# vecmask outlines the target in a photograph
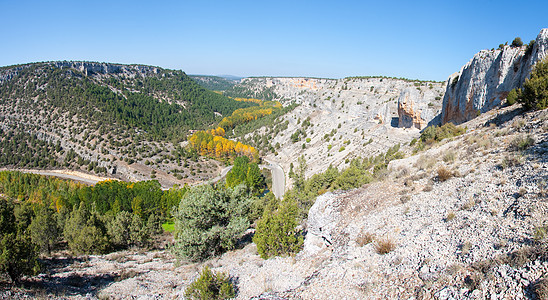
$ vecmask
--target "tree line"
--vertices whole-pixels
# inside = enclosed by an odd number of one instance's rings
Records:
[[[219,122],[218,126],[223,128],[226,130],[232,129],[238,125],[244,124],[271,114],[275,111],[280,110],[282,107],[281,103],[277,102],[269,101],[264,101],[258,106],[236,109],[232,114],[232,115],[224,118]]]
[[[208,156],[223,160],[233,159],[238,156],[246,156],[253,161],[257,162],[259,159],[259,153],[254,147],[227,139],[220,135],[216,135],[222,133],[224,136],[224,131],[222,128],[218,128],[207,131],[197,131],[189,138],[190,146],[203,156]]]
[[[93,186],[87,186],[74,182],[45,176],[6,171],[1,171],[0,179],[0,252],[8,255],[8,260],[4,255],[0,255],[0,271],[9,275],[15,283],[23,274],[33,274],[41,270],[37,259],[39,253],[47,253],[62,246],[64,240],[72,252],[78,254],[103,253],[131,247],[147,247],[151,244],[153,236],[162,232],[160,224],[171,218],[171,209],[179,205],[179,201],[187,191],[187,187],[180,188],[176,187],[166,191],[161,191],[158,181],[149,181],[130,183],[112,180],[101,182]]]

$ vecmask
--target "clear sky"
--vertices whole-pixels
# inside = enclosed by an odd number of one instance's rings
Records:
[[[54,1],[0,0],[0,66],[51,60],[78,60],[144,64],[182,70],[189,74],[253,76],[304,76],[338,78],[349,76],[379,75],[433,80],[444,80],[463,66],[479,50],[493,48],[518,36],[526,43],[537,36],[541,28],[548,27],[548,1],[490,1],[486,0],[430,1],[279,1],[226,1],[160,1]]]

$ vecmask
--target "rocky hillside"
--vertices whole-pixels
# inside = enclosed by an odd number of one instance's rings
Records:
[[[548,267],[546,241],[548,183],[548,111],[524,113],[517,105],[494,110],[464,124],[469,130],[463,135],[434,144],[429,149],[421,150],[406,146],[401,149],[407,153],[407,158],[391,162],[385,179],[350,191],[329,192],[319,196],[308,214],[304,249],[294,257],[277,257],[264,260],[259,257],[256,246],[252,244],[201,263],[184,263],[178,266],[168,251],[158,251],[146,253],[124,252],[73,259],[60,257],[49,274],[33,278],[33,286],[45,288],[50,294],[71,298],[88,293],[101,298],[123,299],[132,297],[181,298],[185,289],[197,276],[204,266],[228,273],[233,279],[238,290],[237,299],[388,299],[403,298],[428,299],[542,299],[546,292]],[[3,295],[12,297],[28,295],[28,291],[14,289]]]
[[[398,143],[407,143],[419,135],[419,130],[438,121],[436,117],[441,112],[441,101],[445,87],[445,83],[379,77],[363,78],[326,79],[310,78],[246,78],[233,90],[244,91],[246,96],[255,97],[270,95],[271,99],[280,101],[286,105],[297,103],[297,107],[273,123],[283,129],[277,129],[273,126],[266,126],[245,136],[245,142],[268,141],[270,151],[263,151],[270,159],[280,162],[287,172],[291,163],[296,163],[298,157],[304,155],[309,165],[307,176],[324,170],[331,164],[342,168],[353,157],[375,155]]]
[[[4,67],[0,69],[0,110],[1,150],[0,167],[15,168],[62,168],[87,171],[102,175],[109,175],[128,180],[137,180],[157,178],[165,185],[203,180],[215,176],[218,170],[218,163],[199,159],[197,154],[186,151],[179,144],[191,130],[207,128],[238,108],[247,107],[255,104],[235,101],[202,88],[181,71],[167,70],[151,66],[62,61]]]
[[[507,46],[497,49],[479,51],[459,72],[450,76],[447,82],[447,87],[443,101],[442,123],[452,122],[458,124],[470,120],[478,115],[499,106],[513,88],[520,88],[531,72],[532,66],[537,62],[545,58],[548,52],[548,29],[542,29],[533,44],[526,45],[519,47]]]

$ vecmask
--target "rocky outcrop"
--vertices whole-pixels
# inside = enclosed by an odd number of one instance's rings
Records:
[[[527,51],[527,46],[517,47],[506,46],[501,49],[493,50],[483,50],[478,53],[457,73],[451,75],[447,81],[447,86],[443,102],[443,106],[441,119],[442,123],[452,122],[458,124],[470,120],[480,114],[500,105],[511,90],[522,85],[530,73],[534,64],[546,56],[548,45],[548,29],[543,29],[538,35],[532,48]]]
[[[417,90],[412,88],[408,88],[402,91],[398,99],[398,127],[403,128],[412,128],[423,129],[440,113],[440,109],[439,105],[436,105],[433,99],[427,99]]]
[[[122,73],[135,75],[136,74],[144,75],[155,74],[159,74],[159,68],[150,66],[140,65],[128,65],[108,63],[91,62],[73,61],[58,61],[50,63],[59,68],[70,68],[75,69],[83,73],[87,76],[97,74],[118,74]]]
[[[142,65],[129,65],[109,63],[75,61],[74,61],[55,61],[51,62],[35,63],[15,66],[11,66],[0,68],[0,85],[8,81],[17,76],[20,72],[26,68],[42,65],[48,65],[62,69],[74,69],[88,76],[117,75],[132,78],[138,75],[144,77],[159,74],[161,69],[157,67]]]

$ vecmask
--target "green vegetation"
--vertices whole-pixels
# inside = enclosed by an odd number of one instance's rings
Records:
[[[149,247],[152,236],[161,233],[160,224],[169,219],[171,208],[178,205],[181,198],[186,192],[187,188],[173,188],[167,191],[162,191],[157,181],[148,181],[133,183],[114,181],[104,181],[92,186],[86,186],[76,183],[39,175],[2,171],[0,175],[0,194],[4,194],[9,199],[16,199],[14,212],[19,233],[23,233],[26,238],[43,253],[49,253],[64,238],[70,250],[77,254],[104,253],[133,246],[142,247]],[[7,202],[1,198],[0,202]]]
[[[17,283],[22,275],[34,275],[39,269],[36,248],[32,243],[28,233],[25,227],[21,216],[16,217],[15,212],[15,207],[12,201],[0,198],[0,273],[8,275],[13,283]]]
[[[229,299],[235,297],[235,291],[232,283],[231,283],[229,278],[226,274],[217,272],[213,273],[207,265],[203,269],[199,277],[186,288],[185,293],[185,299],[200,300]]]
[[[236,81],[227,79],[222,77],[214,76],[193,75],[189,75],[189,77],[196,81],[198,84],[206,89],[214,91],[222,91],[230,89],[236,85]]]
[[[170,232],[170,233],[174,232],[175,229],[174,222],[168,221],[170,222],[166,222],[162,224],[162,229],[166,232]]]
[[[227,173],[226,180],[226,187],[232,188],[240,184],[245,183],[249,187],[251,191],[254,195],[258,195],[262,193],[266,187],[266,183],[265,178],[262,174],[257,164],[258,163],[250,163],[248,157],[237,157],[234,161],[234,165],[232,169]]]
[[[299,251],[302,245],[302,233],[297,230],[297,226],[307,215],[317,196],[329,191],[356,188],[379,179],[385,176],[388,163],[392,160],[404,157],[399,151],[399,144],[389,149],[386,153],[377,156],[363,159],[359,157],[350,161],[349,167],[341,171],[331,165],[325,172],[316,174],[307,179],[303,176],[307,167],[306,160],[301,156],[296,167],[291,164],[289,172],[289,176],[294,180],[294,188],[286,192],[283,201],[278,201],[273,198],[263,202],[266,207],[261,219],[257,222],[257,227],[253,241],[257,244],[259,254],[264,258],[279,255],[290,255]]]
[[[232,129],[238,125],[244,124],[271,114],[276,111],[280,110],[282,108],[281,103],[277,102],[269,101],[264,101],[258,106],[248,107],[235,110],[231,115],[222,119],[218,126],[228,131]]]
[[[519,37],[517,37],[512,41],[511,46],[512,47],[519,47],[523,46],[523,42],[521,38]]]
[[[457,126],[452,123],[446,123],[440,127],[436,125],[427,127],[421,134],[419,141],[417,143],[417,149],[421,149],[424,148],[424,145],[431,145],[434,143],[439,142],[444,139],[453,137],[461,135],[466,132],[466,129]]]
[[[526,48],[525,55],[523,56],[527,57],[531,55],[534,45],[536,42],[535,40],[531,40],[527,46]]]
[[[100,81],[75,69],[58,68],[48,63],[27,64],[10,82],[11,84],[0,90],[0,97],[6,101],[14,101],[19,98],[32,99],[37,97],[41,101],[25,100],[20,103],[26,109],[39,111],[46,105],[52,110],[62,111],[90,122],[107,131],[113,131],[117,129],[130,130],[140,129],[146,135],[154,139],[166,139],[177,140],[181,138],[181,132],[191,129],[204,129],[219,119],[215,112],[229,116],[235,109],[254,106],[254,103],[236,101],[202,88],[181,71],[159,69],[159,72],[133,78],[111,74]],[[170,99],[170,101],[159,101],[159,96]]]
[[[202,260],[217,255],[234,248],[245,231],[250,225],[252,220],[250,219],[252,202],[256,200],[245,185],[239,185],[232,189],[219,186],[215,188],[209,185],[203,185],[189,189],[182,199],[177,209],[173,213],[175,224],[175,242],[171,248],[172,253],[179,259],[188,259],[194,261]]]
[[[508,105],[512,105],[515,104],[520,97],[521,95],[521,89],[517,89],[515,88],[510,91],[507,97],[507,103]]]
[[[62,165],[61,158],[61,154],[64,152],[59,143],[56,144],[38,139],[35,134],[30,134],[24,131],[8,130],[4,130],[0,127],[0,165],[21,168],[33,168],[56,167]],[[70,161],[76,161],[78,156],[74,154],[74,156],[67,159],[67,163]]]
[[[237,97],[261,99],[266,101],[270,101],[281,98],[274,92],[274,87],[263,88],[262,90],[255,89],[247,87],[241,83],[240,85],[236,85],[229,89],[223,91],[223,95],[230,97],[237,98]]]
[[[278,122],[279,118],[289,112],[293,110],[297,106],[295,103],[277,110],[273,110],[272,114],[257,119],[251,120],[247,123],[238,125],[233,129],[233,133],[228,131],[227,136],[243,136],[247,134],[255,131],[263,126],[267,126],[267,134],[271,134],[276,135],[281,131],[287,129],[288,123],[284,122],[282,123]],[[259,147],[259,144],[254,146]]]
[[[408,82],[419,83],[419,84],[426,83],[440,83],[444,81],[434,81],[426,80],[412,79],[401,77],[380,76],[353,76],[351,77],[345,77],[343,80],[348,81],[352,79],[382,79],[393,79],[400,80]]]
[[[518,98],[518,102],[522,103],[526,109],[542,110],[548,107],[548,59],[544,59],[544,60],[536,63],[529,79],[526,79],[521,92],[521,97]]]
[[[519,151],[523,151],[532,146],[535,142],[534,138],[530,135],[525,136],[521,135],[520,135],[516,137],[510,142],[509,148],[512,150]]]
[[[287,255],[298,252],[301,248],[303,243],[303,238],[302,233],[297,230],[299,212],[296,202],[291,198],[275,204],[270,203],[265,209],[262,217],[258,222],[256,232],[253,238],[253,242],[257,245],[257,249],[260,256],[264,259],[274,256]]]

